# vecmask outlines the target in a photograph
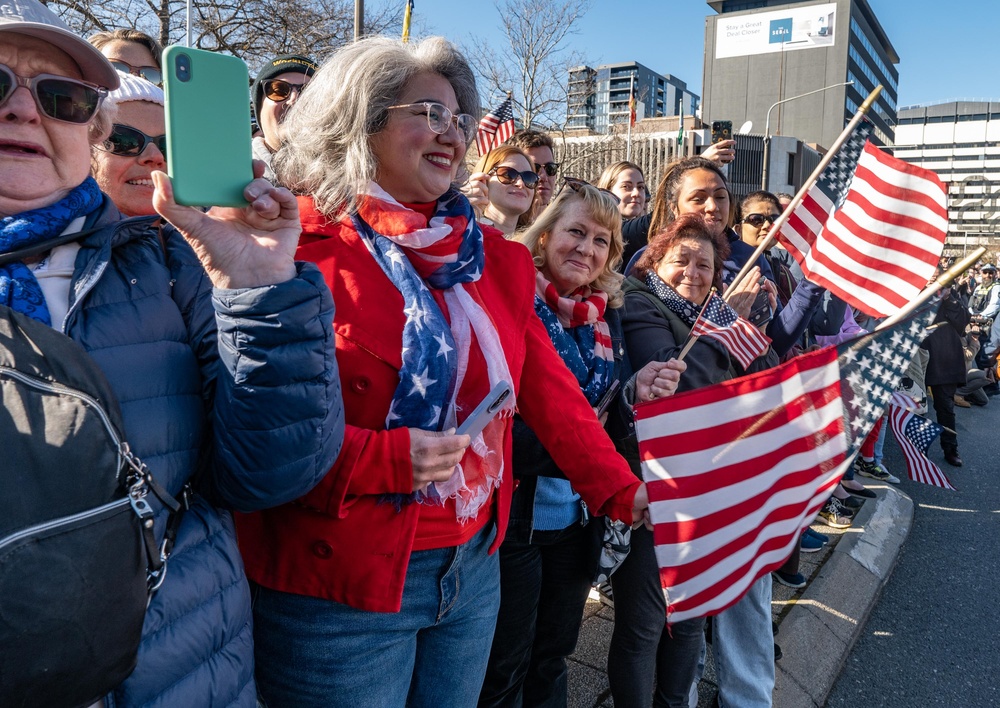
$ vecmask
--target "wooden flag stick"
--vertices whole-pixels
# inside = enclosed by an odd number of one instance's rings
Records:
[[[889,317],[876,327],[875,332],[891,326],[904,319],[921,305],[931,298],[941,289],[949,286],[956,278],[967,270],[981,258],[986,252],[986,247],[980,247],[951,267],[932,283],[925,288],[916,298],[897,313]]]
[[[685,344],[677,358],[677,361],[682,361],[699,337],[698,335],[689,334],[689,336]],[[704,301],[697,317],[695,323],[703,316],[712,297],[716,292],[716,288],[713,286]]]
[[[734,290],[754,266],[762,254],[774,243],[775,237],[780,228],[787,222],[790,216],[801,203],[807,194],[840,149],[877,99],[883,88],[880,83],[869,95],[840,135],[834,142],[810,176],[803,184],[792,200],[771,227],[766,238],[761,242],[734,279],[725,290],[723,297],[727,302],[733,294]]]

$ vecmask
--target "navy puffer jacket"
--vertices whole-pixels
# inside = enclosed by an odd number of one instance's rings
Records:
[[[214,290],[193,252],[175,231],[164,227],[161,238],[151,219],[123,219],[107,199],[85,228],[102,227],[82,239],[71,286],[70,308],[61,329],[84,347],[103,369],[121,403],[127,441],[160,482],[176,496],[203,462],[197,483],[218,503],[245,511],[284,503],[312,489],[334,462],[343,437],[343,415],[332,330],[333,298],[315,266],[299,264],[299,277],[280,285],[242,290]],[[198,495],[183,517],[165,580],[147,611],[137,668],[107,702],[116,706],[255,706],[251,614],[248,588],[230,514]],[[162,539],[168,514],[158,508],[157,533]]]

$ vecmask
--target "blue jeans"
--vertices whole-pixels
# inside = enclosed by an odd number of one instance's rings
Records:
[[[490,524],[462,546],[413,552],[407,570],[400,613],[373,613],[331,601],[256,587],[254,606],[256,675],[259,693],[268,708],[350,705],[354,708],[397,706],[433,706],[437,708],[467,708],[475,705],[483,681],[499,604],[499,568],[496,554],[487,555],[496,528]]]
[[[883,424],[880,430],[878,438],[874,446],[874,455],[873,455],[876,465],[880,464],[883,458],[884,448],[884,444],[889,426],[888,417],[883,415]]]
[[[714,617],[712,625],[713,636],[712,647],[719,688],[719,705],[723,708],[771,708],[775,676],[771,609],[772,587],[771,575],[767,573],[756,581],[745,596],[736,604]]]

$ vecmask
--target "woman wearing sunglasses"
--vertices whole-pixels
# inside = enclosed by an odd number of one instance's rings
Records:
[[[153,37],[134,29],[118,29],[111,31],[98,32],[88,38],[89,42],[100,50],[118,72],[140,77],[158,86],[162,86],[162,47]]]
[[[280,128],[288,110],[294,105],[304,87],[308,84],[318,67],[315,61],[307,57],[295,55],[281,55],[267,62],[258,74],[252,88],[254,112],[259,129],[252,142],[254,158],[263,161],[266,165],[264,177],[274,183],[275,176],[271,167],[274,153],[279,149],[282,143]]]
[[[121,76],[119,88],[109,94],[106,104],[118,108],[110,136],[104,141],[94,146],[92,162],[94,176],[102,192],[107,195],[125,216],[144,216],[156,214],[152,201],[154,190],[151,172],[166,170],[166,145],[163,91],[146,80],[125,74]]]
[[[154,205],[179,231],[148,218],[124,219],[91,176],[91,146],[103,144],[112,128],[103,97],[120,86],[120,76],[102,55],[36,0],[11,0],[0,15],[0,253],[34,251],[0,268],[0,300],[16,317],[36,319],[75,340],[101,370],[121,405],[127,441],[161,486],[176,498],[199,469],[199,489],[209,489],[226,506],[248,510],[294,498],[313,485],[336,456],[343,428],[330,321],[334,305],[316,267],[293,261],[300,228],[294,196],[257,178],[246,187],[247,208],[202,210],[175,205],[167,175],[154,171]],[[249,591],[229,515],[195,492],[180,520],[164,580],[147,609],[136,667],[122,685],[112,686],[114,706],[255,706]],[[157,545],[163,542],[169,512],[154,501]],[[100,696],[78,696],[59,705],[89,705]],[[92,678],[98,670],[88,663],[79,669]],[[39,617],[31,626],[50,627],[50,618]]]
[[[514,403],[593,512],[632,522],[647,505],[644,489],[615,452],[577,381],[564,366],[534,309],[535,273],[528,250],[477,221],[470,203],[452,184],[476,133],[480,99],[471,67],[454,46],[439,37],[406,43],[373,36],[339,49],[319,70],[286,121],[287,140],[273,163],[280,181],[297,189],[305,234],[297,256],[317,263],[329,282],[337,308],[333,321],[345,394],[346,438],[337,462],[314,489],[296,501],[237,519],[241,548],[255,591],[256,672],[262,697],[268,706],[425,706],[466,708],[475,704],[482,685],[499,603],[499,567],[495,551],[504,538],[513,485],[509,460]],[[473,437],[455,432],[483,400],[504,383],[513,391]]]
[[[532,168],[532,162],[522,150],[508,145],[501,145],[480,158],[469,182],[480,181],[488,197],[488,201],[482,208],[483,222],[500,230],[506,238],[511,238],[517,228],[519,218],[531,208],[539,178]]]

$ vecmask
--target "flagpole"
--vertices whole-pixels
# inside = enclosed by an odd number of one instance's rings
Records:
[[[735,289],[746,276],[763,253],[774,243],[776,235],[781,227],[787,222],[789,217],[804,199],[809,191],[857,126],[868,112],[882,91],[883,87],[880,83],[868,96],[840,135],[834,142],[810,176],[805,182],[785,209],[769,230],[766,238],[761,242],[723,294],[723,299],[728,301],[733,294]]]
[[[677,358],[677,361],[682,361],[687,354],[699,338],[699,335],[693,335],[689,333],[688,339]],[[695,324],[703,316],[712,297],[716,292],[716,288],[712,287],[704,301],[697,317],[696,316]],[[694,325],[692,325],[692,332],[694,328]]]
[[[633,120],[632,116],[634,96],[634,80],[635,76],[633,72],[630,75],[630,90],[628,106],[628,116],[627,149],[626,161],[631,161],[632,145],[632,126]]]
[[[921,305],[931,298],[941,289],[949,286],[956,278],[967,270],[986,253],[986,247],[979,247],[971,254],[959,261],[946,271],[937,279],[918,294],[916,298],[897,313],[889,317],[876,327],[875,332],[891,326],[904,319]]]

